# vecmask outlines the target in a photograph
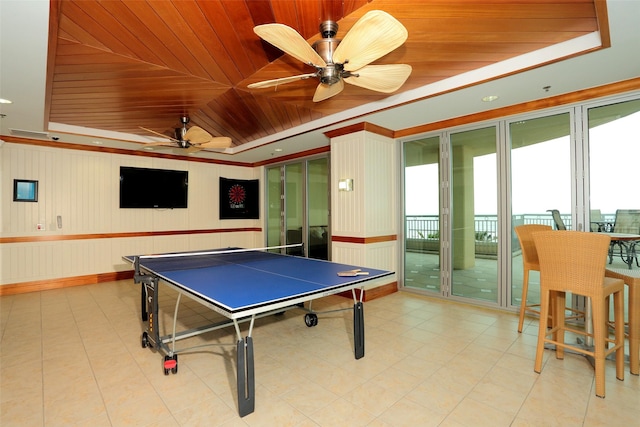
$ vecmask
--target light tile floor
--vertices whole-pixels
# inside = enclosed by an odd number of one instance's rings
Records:
[[[365,303],[366,355],[362,360],[353,359],[351,311],[320,315],[318,327],[306,328],[300,309],[258,320],[254,332],[256,367],[256,412],[240,419],[235,396],[235,346],[208,346],[179,356],[179,373],[164,376],[161,355],[139,344],[143,326],[139,311],[139,287],[129,280],[34,293],[1,297],[0,390],[1,426],[358,426],[590,426],[637,425],[640,418],[640,378],[625,371],[625,381],[616,381],[613,361],[607,364],[605,400],[594,396],[594,372],[585,358],[569,354],[561,362],[548,350],[541,375],[532,371],[538,321],[529,317],[523,334],[517,334],[517,315],[401,292]],[[215,320],[216,316],[198,303],[182,299],[180,325],[189,328]],[[181,346],[234,342],[233,332],[227,328],[181,342]],[[317,311],[350,306],[352,301],[334,295],[313,303]],[[165,290],[160,301],[163,308],[172,314],[176,294]],[[168,314],[159,317],[162,328],[170,327]]]

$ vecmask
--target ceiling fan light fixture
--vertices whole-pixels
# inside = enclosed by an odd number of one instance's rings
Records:
[[[341,78],[342,70],[342,66],[339,64],[331,64],[321,70],[319,75],[321,83],[329,85],[332,85],[338,82]]]

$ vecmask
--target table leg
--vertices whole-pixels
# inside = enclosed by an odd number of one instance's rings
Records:
[[[162,345],[159,328],[157,324],[159,308],[158,298],[159,292],[159,281],[157,278],[153,278],[151,284],[146,283],[142,283],[144,290],[142,291],[146,298],[146,308],[145,312],[147,315],[147,330],[148,338],[151,342],[152,347],[159,347]]]
[[[255,411],[255,383],[254,366],[253,343],[251,336],[238,340],[237,345],[237,391],[239,415],[242,417]]]
[[[622,260],[627,263],[629,270],[630,268],[631,270],[634,259],[633,254],[634,250],[634,246],[633,242],[628,243],[630,244],[625,244],[626,254],[626,259]]]
[[[354,310],[354,336],[355,358],[358,359],[364,357],[365,350],[364,335],[364,319],[363,304],[360,300],[354,304],[353,312]]]
[[[141,319],[146,322],[148,320],[147,301],[147,287],[145,283],[141,283]]]

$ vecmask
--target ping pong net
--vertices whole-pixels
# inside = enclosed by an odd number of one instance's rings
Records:
[[[133,261],[135,271],[139,272],[140,264],[155,271],[174,271],[213,267],[234,264],[241,264],[246,262],[264,260],[274,257],[283,256],[280,252],[275,253],[270,251],[302,246],[302,243],[298,244],[247,249],[243,248],[232,247],[207,251],[195,251],[161,254],[154,254],[135,256],[130,257]]]

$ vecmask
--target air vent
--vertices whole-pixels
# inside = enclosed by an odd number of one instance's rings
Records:
[[[17,129],[9,129],[12,135],[21,137],[30,138],[44,139],[48,139],[48,132],[42,132],[25,130]]]

